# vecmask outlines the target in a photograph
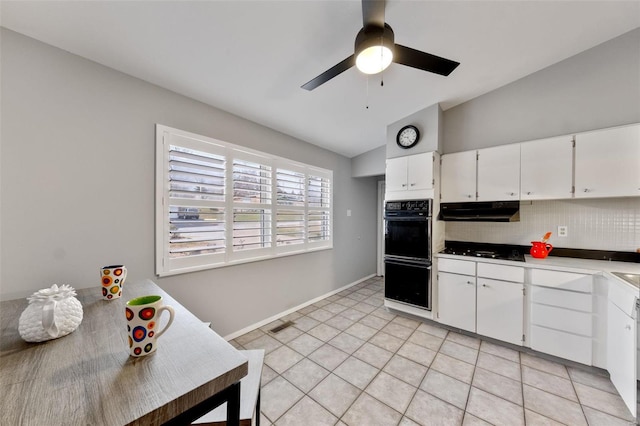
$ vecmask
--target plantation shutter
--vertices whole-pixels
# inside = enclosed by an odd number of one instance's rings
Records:
[[[276,173],[277,201],[276,232],[276,240],[277,246],[292,246],[305,243],[305,236],[306,232],[305,227],[305,173],[302,171],[278,168]]]
[[[233,165],[233,252],[248,250],[270,248],[272,241],[272,169],[270,165],[255,161],[251,161],[240,158],[234,158]]]
[[[308,196],[307,232],[309,242],[329,241],[331,237],[331,194],[330,177],[316,176],[310,173],[307,180],[308,186],[307,192]]]

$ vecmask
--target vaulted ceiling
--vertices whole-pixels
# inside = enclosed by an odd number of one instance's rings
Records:
[[[244,1],[5,1],[1,3],[0,17],[2,26],[152,83],[349,157],[357,155],[386,144],[386,125],[439,102],[445,110],[558,62],[640,26],[640,1],[417,1],[389,0],[386,5],[386,22],[393,27],[396,43],[455,60],[462,64],[447,78],[393,63],[382,75],[368,77],[352,68],[311,92],[299,88],[306,82],[353,53],[355,36],[362,26],[361,1],[339,0]]]

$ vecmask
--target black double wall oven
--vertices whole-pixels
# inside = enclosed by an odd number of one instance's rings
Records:
[[[431,283],[432,261],[431,253],[432,235],[432,199],[418,200],[388,201],[385,205],[385,298],[411,305],[424,309],[431,310]]]

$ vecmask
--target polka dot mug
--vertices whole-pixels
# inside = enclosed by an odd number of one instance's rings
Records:
[[[175,313],[172,307],[164,304],[161,296],[157,295],[151,295],[135,298],[130,300],[126,303],[125,312],[127,321],[128,339],[130,350],[130,355],[134,357],[141,357],[155,352],[157,345],[157,339],[167,330],[174,320]],[[162,330],[159,329],[160,318],[162,311],[166,311],[170,314],[168,322]]]
[[[112,300],[121,297],[123,285],[127,275],[127,268],[123,265],[109,265],[101,268],[100,272],[101,280],[101,287],[103,299],[108,300]]]

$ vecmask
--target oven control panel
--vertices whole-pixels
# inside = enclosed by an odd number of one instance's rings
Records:
[[[388,201],[385,206],[385,214],[394,213],[420,213],[430,215],[432,210],[432,199],[424,199],[422,200],[415,200],[393,201]]]

